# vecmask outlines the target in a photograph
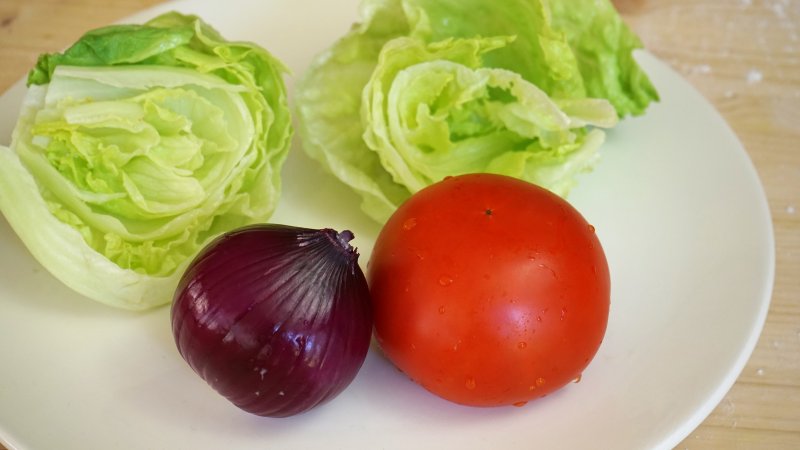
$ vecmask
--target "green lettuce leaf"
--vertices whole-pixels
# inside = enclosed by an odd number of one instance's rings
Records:
[[[634,50],[644,47],[641,41],[627,26],[609,1],[583,0],[573,0],[568,2],[560,1],[550,2],[554,26],[565,33],[568,42],[575,54],[579,70],[588,96],[608,99],[615,107],[620,117],[643,114],[650,103],[659,99],[657,91],[647,76],[634,59]]]
[[[591,99],[574,99],[569,102],[573,110],[592,110],[592,119],[571,117],[543,91],[514,72],[503,69],[481,67],[481,55],[504,45],[512,39],[496,38],[447,40],[429,44],[413,38],[395,38],[383,47],[378,64],[363,92],[361,122],[366,125],[363,137],[368,147],[378,155],[382,167],[392,175],[392,179],[413,193],[449,175],[479,172],[497,172],[553,186],[559,181],[527,167],[530,162],[544,163],[563,160],[584,147],[586,134],[583,129],[588,124],[609,127],[616,124],[616,112],[608,102]],[[589,161],[571,163],[577,171],[584,169]],[[562,186],[559,193],[565,193],[569,186]]]
[[[614,127],[618,117],[640,113],[658,96],[630,54],[642,44],[621,20],[607,0],[578,2],[574,10],[547,0],[501,0],[494,2],[471,0],[363,0],[360,23],[315,59],[296,89],[296,109],[304,150],[363,197],[362,209],[376,220],[383,222],[411,194],[445,176],[471,172],[493,172],[519,177],[566,196],[580,173],[591,169],[597,159],[597,150],[605,138],[600,128]],[[605,47],[593,45],[592,36],[597,31],[616,39]],[[581,30],[564,28],[587,27]]]
[[[43,55],[28,76],[29,87],[9,149],[0,147],[0,210],[38,261],[64,283],[83,295],[103,303],[129,309],[144,309],[169,302],[185,266],[204,245],[225,230],[267,220],[275,209],[280,193],[280,169],[288,151],[292,130],[283,77],[285,67],[265,50],[251,43],[227,41],[198,17],[169,12],[143,25],[118,25],[91,31],[63,53]]]

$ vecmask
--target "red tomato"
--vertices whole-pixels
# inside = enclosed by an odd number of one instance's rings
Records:
[[[412,379],[435,394],[453,402],[473,406],[519,405],[547,394],[580,377],[599,347],[607,326],[610,298],[609,272],[606,258],[592,226],[565,200],[540,187],[510,177],[487,174],[473,174],[447,178],[418,192],[398,209],[379,234],[367,269],[375,315],[375,336],[386,356]]]

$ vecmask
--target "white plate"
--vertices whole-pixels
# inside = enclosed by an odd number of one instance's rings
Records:
[[[668,67],[645,52],[640,59],[664,98],[643,117],[625,121],[611,133],[596,171],[584,177],[570,199],[598,229],[612,269],[612,308],[607,338],[580,382],[522,408],[476,409],[452,405],[418,388],[373,351],[352,385],[334,401],[299,417],[266,420],[239,411],[211,390],[181,360],[171,339],[167,307],[140,315],[113,310],[79,297],[58,283],[32,259],[4,220],[0,220],[0,442],[13,449],[266,449],[321,448],[351,449],[492,448],[669,448],[677,444],[707,416],[735,381],[754,347],[768,309],[774,273],[774,245],[770,217],[762,188],[747,154],[728,126],[703,98]],[[300,75],[313,56],[346,31],[356,17],[356,0],[273,0],[266,2],[235,0],[191,0],[166,4],[128,19],[137,22],[171,8],[201,14],[229,38],[252,40],[266,46]],[[273,221],[309,226],[347,228],[354,230],[364,265],[378,229],[357,210],[357,200],[348,189],[324,173],[295,147],[285,168],[285,194]],[[0,142],[7,142],[24,89],[20,83],[0,98]]]

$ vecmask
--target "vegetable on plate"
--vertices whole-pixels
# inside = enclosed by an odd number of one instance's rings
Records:
[[[642,114],[650,103],[658,99],[656,90],[634,59],[633,51],[643,45],[624,23],[609,0],[582,0],[566,2],[547,0],[364,0],[361,6],[361,22],[324,52],[320,53],[298,83],[295,103],[304,150],[362,197],[362,210],[382,224],[407,197],[446,176],[475,172],[499,173],[526,180],[565,196],[576,183],[577,175],[594,167],[607,130],[623,117]]]
[[[393,214],[378,236],[366,271],[374,310],[375,337],[385,355],[406,375],[436,395],[459,404],[475,406],[522,405],[579,379],[600,347],[607,326],[610,303],[609,267],[595,230],[574,207],[550,191],[515,178],[493,174],[470,174],[448,178],[418,191]]]
[[[281,189],[280,170],[289,148],[292,129],[283,76],[286,70],[282,63],[256,44],[228,41],[198,17],[168,12],[142,25],[115,25],[88,32],[63,53],[42,55],[28,77],[28,89],[10,148],[0,148],[0,209],[33,256],[58,279],[84,296],[115,307],[139,310],[168,303],[186,265],[202,247],[224,231],[267,220],[276,206]]]
[[[372,330],[372,318],[368,286],[358,263],[358,254],[348,242],[354,237],[348,230],[338,233],[331,229],[315,230],[282,225],[267,224],[245,227],[226,233],[208,245],[191,264],[179,284],[171,311],[173,334],[180,353],[193,369],[217,391],[243,410],[262,416],[285,417],[305,412],[334,398],[351,383],[364,361],[369,347]]]

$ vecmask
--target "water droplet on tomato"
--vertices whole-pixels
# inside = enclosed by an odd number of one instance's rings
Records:
[[[595,227],[593,225],[589,224],[588,227],[589,231],[593,233],[596,231]]]
[[[525,401],[521,401],[511,404],[515,407],[520,407],[524,406],[529,402]]]
[[[439,279],[438,281],[441,286],[448,286],[453,283],[453,279],[451,277],[444,275],[442,275]]]
[[[542,377],[540,377],[536,379],[536,386],[539,387],[543,386],[546,382],[546,380]]]
[[[443,305],[441,305],[438,309],[439,314],[445,314],[446,310],[445,306]]]
[[[560,320],[562,321],[565,320],[566,314],[567,314],[567,310],[564,306],[563,308],[561,308]]]
[[[549,266],[545,264],[541,264],[541,263],[537,266],[548,271],[553,278],[557,279],[558,277],[554,269]]]
[[[468,376],[465,381],[465,387],[470,390],[474,390],[476,387],[476,381],[473,377],[469,376]]]
[[[412,229],[416,226],[417,222],[416,218],[410,218],[406,220],[405,220],[403,224],[403,229],[408,231]]]
[[[527,343],[523,341],[522,341],[518,343],[517,346],[520,349],[525,349],[527,347]]]
[[[582,374],[579,374],[573,381],[574,383],[578,383],[580,382],[582,378]]]

